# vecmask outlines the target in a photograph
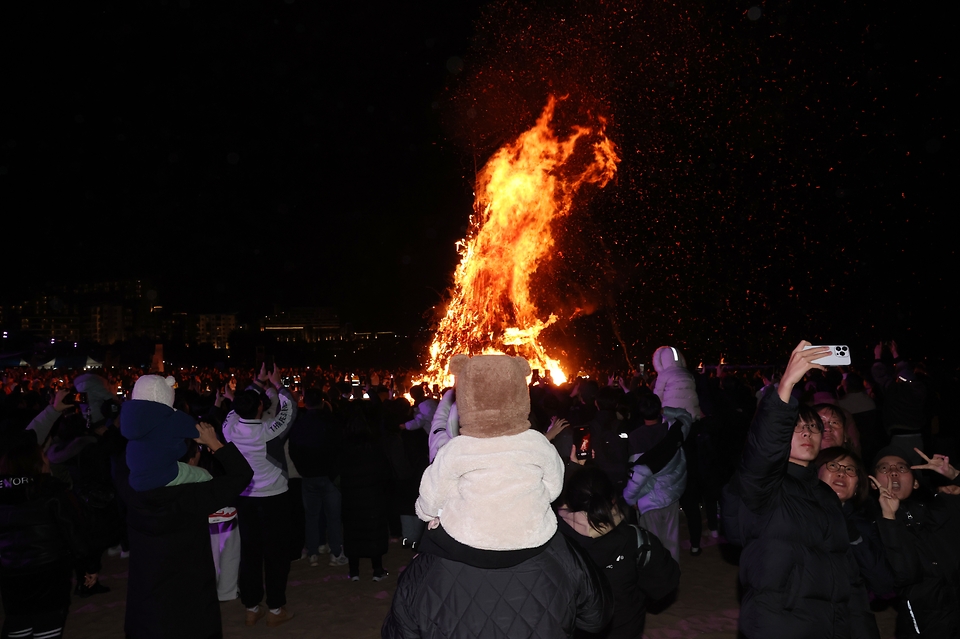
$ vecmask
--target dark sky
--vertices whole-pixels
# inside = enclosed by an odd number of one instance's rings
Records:
[[[948,311],[957,286],[951,181],[956,178],[956,44],[946,20],[902,3],[850,2],[549,2],[331,4],[295,2],[132,2],[94,8],[85,3],[0,8],[4,61],[3,129],[0,133],[0,196],[7,247],[28,260],[8,270],[4,297],[42,288],[47,281],[136,275],[156,282],[164,304],[194,311],[255,310],[273,305],[327,304],[361,326],[417,330],[447,288],[457,258],[453,244],[466,230],[474,171],[497,148],[533,124],[549,95],[568,96],[557,111],[560,129],[602,114],[623,158],[614,184],[585,198],[558,230],[562,255],[539,269],[540,305],[565,317],[544,338],[577,361],[616,359],[624,351],[643,355],[667,341],[717,359],[721,353],[760,358],[802,337],[864,349],[874,339],[896,337],[920,354],[957,349]]]
[[[38,278],[91,278],[138,275],[156,283],[163,303],[192,310],[248,310],[254,300],[285,305],[326,304],[344,308],[348,314],[376,312],[379,326],[393,328],[395,315],[418,316],[438,300],[456,258],[454,247],[471,209],[470,181],[441,134],[439,99],[450,74],[448,60],[465,52],[474,14],[469,3],[452,3],[184,2],[73,3],[28,14],[4,4],[5,110],[2,149],[4,211],[28,229],[53,220],[43,239],[21,235],[23,246],[42,244],[45,259],[27,270],[31,289]]]

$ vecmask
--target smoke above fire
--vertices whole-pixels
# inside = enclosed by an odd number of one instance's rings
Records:
[[[568,215],[582,186],[605,187],[615,175],[619,159],[612,141],[606,135],[604,118],[574,126],[564,138],[553,128],[557,98],[551,96],[534,126],[495,152],[477,175],[475,207],[466,238],[458,243],[461,260],[456,270],[451,297],[431,345],[426,378],[434,382],[449,382],[446,363],[457,353],[478,354],[503,353],[525,357],[534,369],[548,370],[554,380],[562,383],[566,377],[558,360],[550,356],[540,340],[541,332],[557,321],[557,314],[538,308],[531,291],[531,279],[541,263],[550,258],[555,245],[551,229],[556,221]]]

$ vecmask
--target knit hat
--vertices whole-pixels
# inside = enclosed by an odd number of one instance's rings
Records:
[[[532,373],[529,364],[524,358],[504,355],[480,355],[472,357],[461,354],[453,357],[450,362],[449,370],[456,378],[456,401],[459,414],[460,434],[468,437],[487,438],[519,434],[529,429],[530,399],[526,379]]]
[[[144,375],[137,380],[131,394],[131,399],[150,401],[163,404],[172,408],[175,395],[173,386],[176,382],[175,378],[171,376],[165,378],[158,375]]]

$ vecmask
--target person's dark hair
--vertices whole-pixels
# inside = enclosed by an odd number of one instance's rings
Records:
[[[579,396],[585,404],[591,404],[596,400],[599,390],[599,385],[597,381],[592,379],[581,380],[579,391]]]
[[[623,392],[618,388],[610,386],[605,386],[599,390],[595,401],[599,410],[615,410],[619,399]]]
[[[616,410],[624,419],[629,420],[637,413],[637,395],[634,391],[630,393],[625,393],[620,396],[617,402]]]
[[[303,397],[305,406],[309,409],[314,409],[323,407],[323,403],[326,399],[326,397],[320,388],[311,387],[304,390]]]
[[[424,400],[425,396],[425,391],[421,385],[414,385],[410,390],[410,395],[413,399],[416,404]]]
[[[36,440],[36,435],[34,431],[21,431],[9,436],[0,451],[0,475],[9,476],[28,476],[35,477],[41,475],[44,464],[42,450]]]
[[[853,372],[849,372],[845,379],[847,391],[848,393],[863,392],[865,389],[863,378],[857,373]]]
[[[185,442],[187,446],[187,450],[185,454],[178,460],[181,462],[187,464],[196,456],[199,451],[199,445],[195,440],[191,439],[186,439]]]
[[[645,420],[650,420],[661,419],[662,404],[660,398],[655,394],[651,392],[640,396],[637,401],[637,411],[639,416]]]
[[[822,410],[826,410],[834,414],[839,420],[845,431],[846,425],[846,421],[843,410],[834,404],[826,403],[821,403],[813,406],[813,410],[818,413]]]
[[[819,472],[819,469],[827,463],[836,461],[845,457],[850,458],[857,469],[857,477],[858,481],[857,488],[851,500],[856,508],[860,506],[867,500],[869,491],[868,488],[868,478],[861,458],[855,453],[843,447],[836,446],[821,450],[813,463],[814,468]]]
[[[823,431],[823,426],[822,421],[813,407],[805,404],[800,404],[798,414],[797,424],[798,423],[814,424],[818,429],[821,434]]]
[[[591,527],[598,531],[607,526],[614,526],[614,511],[618,498],[618,493],[604,471],[595,466],[586,466],[574,471],[567,480],[561,501],[570,512],[584,512]]]
[[[247,389],[236,394],[233,404],[233,409],[240,418],[245,419],[256,419],[258,411],[262,405],[261,394],[256,391]]]

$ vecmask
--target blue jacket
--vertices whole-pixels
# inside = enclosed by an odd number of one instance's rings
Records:
[[[126,450],[126,461],[130,470],[129,483],[135,491],[144,491],[165,486],[178,476],[177,462],[187,451],[186,439],[194,439],[199,436],[195,418],[158,402],[143,400],[129,400],[123,403],[119,419],[121,434],[129,440]]]

